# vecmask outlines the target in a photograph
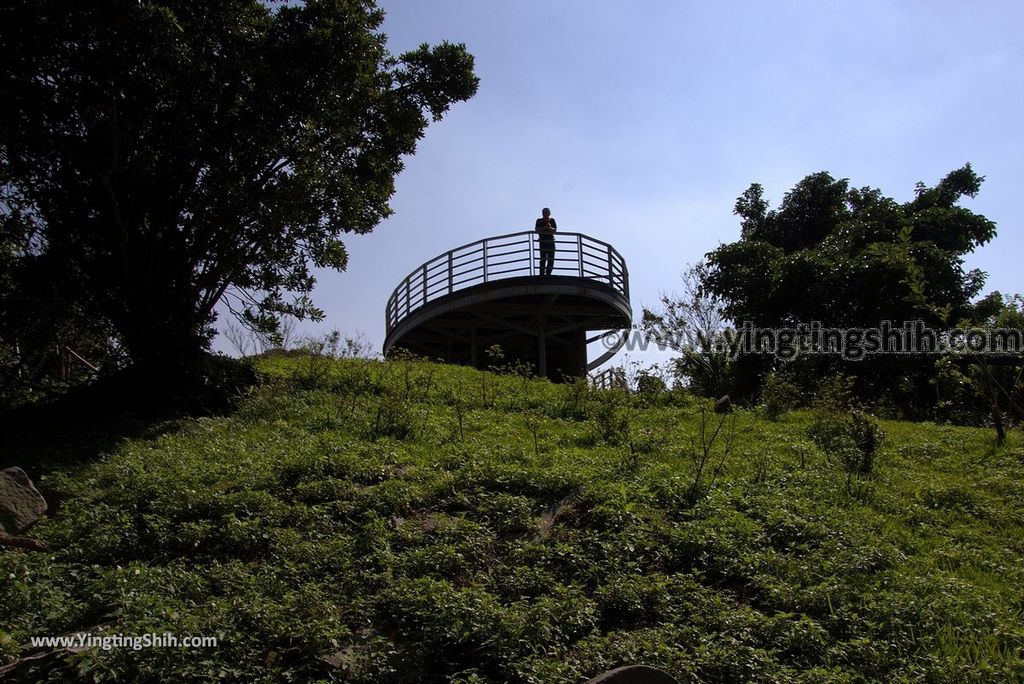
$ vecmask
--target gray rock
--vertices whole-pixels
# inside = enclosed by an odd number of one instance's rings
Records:
[[[675,679],[663,671],[649,666],[641,665],[633,665],[614,669],[589,680],[584,684],[678,684]]]
[[[17,467],[12,467],[0,471],[0,533],[19,534],[31,527],[47,510],[46,501],[34,486],[31,480],[23,470]]]
[[[538,527],[538,538],[544,539],[548,537],[556,521],[564,515],[565,511],[569,509],[578,495],[574,492],[569,494],[559,501],[551,505],[542,513]]]

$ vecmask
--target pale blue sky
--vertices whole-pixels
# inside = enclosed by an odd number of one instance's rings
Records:
[[[968,160],[986,179],[979,197],[964,204],[997,222],[999,236],[967,262],[990,273],[986,290],[1024,291],[1019,266],[1024,247],[1021,229],[1022,128],[1024,99],[1024,2],[802,2],[582,1],[384,0],[385,28],[392,53],[439,41],[464,42],[475,57],[480,90],[471,101],[455,105],[441,123],[432,124],[398,180],[393,216],[367,236],[349,236],[350,265],[346,273],[321,273],[314,298],[328,315],[324,324],[304,327],[310,333],[360,330],[379,348],[384,338],[384,305],[394,286],[418,264],[455,246],[490,235],[530,229],[542,206],[550,206],[561,230],[583,232],[615,244],[630,266],[633,312],[656,303],[659,291],[676,289],[681,269],[721,243],[739,239],[739,224],[732,212],[735,198],[753,182],[760,182],[774,205],[803,176],[823,169],[858,186],[870,185],[901,201],[911,198],[916,181],[932,184]]]

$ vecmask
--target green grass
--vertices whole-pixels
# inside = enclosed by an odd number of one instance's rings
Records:
[[[997,450],[990,430],[882,421],[887,435],[870,476],[848,478],[838,458],[820,451],[806,436],[812,416],[797,411],[768,422],[758,412],[737,411],[711,448],[700,479],[694,476],[701,423],[716,424],[700,402],[677,396],[633,397],[420,362],[337,361],[300,357],[260,359],[265,380],[230,417],[181,421],[119,440],[105,439],[101,457],[62,464],[48,457],[40,485],[58,506],[31,533],[51,545],[51,553],[0,552],[0,664],[25,655],[29,638],[107,625],[111,634],[217,635],[217,649],[90,650],[19,670],[21,679],[226,680],[385,682],[578,682],[624,663],[660,666],[684,682],[999,682],[1024,680],[1024,450],[1018,433]]]

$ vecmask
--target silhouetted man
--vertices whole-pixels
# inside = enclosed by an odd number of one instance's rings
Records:
[[[552,274],[554,264],[555,244],[554,235],[557,230],[556,220],[551,217],[551,212],[549,208],[542,209],[542,217],[537,219],[535,225],[535,229],[539,236],[540,266],[540,275],[546,276]]]

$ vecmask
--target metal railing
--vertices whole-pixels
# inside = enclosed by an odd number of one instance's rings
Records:
[[[386,309],[387,333],[391,331],[406,316],[432,301],[472,286],[509,278],[540,275],[540,252],[539,235],[533,230],[487,238],[455,248],[424,263],[404,278],[389,298]],[[628,273],[624,259],[610,244],[579,233],[557,233],[554,237],[555,246],[553,268],[550,277],[571,277],[591,279],[607,284],[629,301]]]
[[[629,386],[624,368],[618,367],[613,367],[594,374],[590,374],[590,382],[595,389],[605,390],[610,389],[623,389],[628,390]]]

